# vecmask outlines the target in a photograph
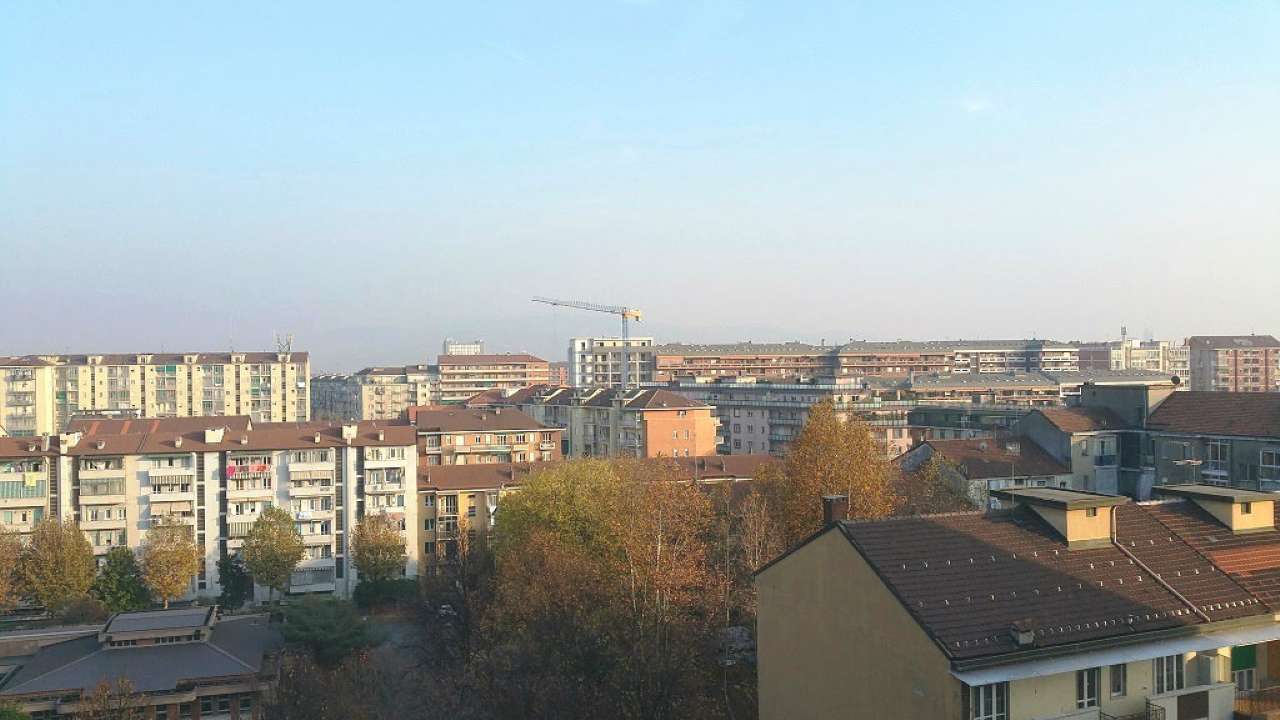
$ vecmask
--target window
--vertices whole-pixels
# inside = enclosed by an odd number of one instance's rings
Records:
[[[1251,514],[1252,510],[1252,502],[1243,502],[1241,505],[1241,513],[1246,515]]]
[[[1098,509],[1096,507],[1086,508],[1086,517],[1096,517],[1098,513]]]
[[[1118,697],[1126,695],[1127,691],[1127,665],[1123,664],[1110,665],[1109,671],[1110,685],[1110,693],[1111,697]]]
[[[1080,709],[1098,707],[1100,668],[1095,667],[1077,671],[1076,676],[1076,707]]]
[[[253,703],[251,696],[241,696],[239,700],[239,712],[242,717],[247,717],[247,714],[251,712]]]
[[[168,705],[159,705],[155,707],[154,714],[154,720],[169,720]]]
[[[1248,668],[1241,670],[1236,670],[1232,671],[1232,679],[1236,686],[1237,691],[1247,691],[1255,689],[1255,668]]]
[[[1153,658],[1153,670],[1155,693],[1159,694],[1184,689],[1184,667],[1183,658],[1181,654]]]
[[[970,687],[970,720],[1009,720],[1008,682],[997,683]]]

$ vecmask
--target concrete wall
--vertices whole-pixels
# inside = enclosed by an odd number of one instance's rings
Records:
[[[758,636],[760,719],[765,720],[804,720],[808,718],[961,718],[963,685],[951,676],[947,659],[838,530],[831,530],[761,573],[755,580],[759,595]]]

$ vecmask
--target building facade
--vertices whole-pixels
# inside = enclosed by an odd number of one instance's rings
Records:
[[[410,408],[409,417],[416,429],[420,466],[440,466],[557,461],[561,456],[563,430],[540,422],[514,407],[506,406],[472,408],[457,406],[430,406]]]
[[[1189,381],[1188,372],[1189,349],[1185,346],[1162,340],[1148,340],[1125,339],[1118,341],[1082,344],[1079,349],[1080,370],[1149,370],[1178,376],[1185,381]]]
[[[621,388],[624,348],[627,359],[628,383],[633,387],[653,379],[654,365],[652,349],[655,340],[650,337],[629,338],[625,341],[619,337],[573,337],[569,341],[568,362],[569,385],[573,387],[596,387]]]
[[[462,341],[448,338],[443,341],[442,345],[441,354],[446,355],[480,355],[484,354],[484,341],[479,339],[468,341]]]
[[[1249,709],[1269,697],[1266,689],[1280,673],[1274,660],[1280,628],[1271,609],[1275,568],[1259,574],[1245,559],[1278,551],[1273,496],[1259,493],[1217,493],[1203,486],[1184,486],[1161,503],[1137,504],[1122,498],[1060,489],[1026,488],[996,491],[1004,510],[866,521],[841,521],[842,508],[829,508],[827,528],[757,572],[759,701],[762,720],[844,717],[985,720],[1230,719],[1254,716]]]
[[[318,420],[336,421],[345,420],[394,420],[404,417],[409,407],[435,404],[439,399],[439,373],[435,367],[426,365],[410,365],[389,367],[370,367],[350,375],[320,375],[311,380],[312,417]]]
[[[1196,336],[1189,338],[1191,389],[1206,391],[1254,392],[1280,392],[1280,340],[1268,335],[1249,335],[1245,336]]]
[[[349,562],[348,532],[366,515],[385,514],[404,529],[416,523],[415,485],[417,458],[414,428],[369,422],[332,425],[323,423],[253,423],[246,417],[228,417],[196,427],[192,419],[90,422],[87,426],[53,437],[3,439],[0,451],[0,521],[5,529],[24,533],[40,518],[75,519],[99,558],[115,547],[140,547],[154,521],[162,517],[189,525],[202,555],[202,569],[192,584],[190,596],[219,594],[221,590],[216,564],[224,556],[238,552],[255,520],[270,505],[292,513],[307,550],[291,580],[291,592],[350,594],[358,579]],[[411,546],[404,572],[411,577],[417,574],[417,554]],[[259,598],[266,599],[267,590],[258,588]]]
[[[229,415],[247,415],[259,421],[306,421],[310,415],[310,370],[308,353],[233,352],[229,353],[159,353],[83,355],[49,355],[0,358],[0,424],[14,437],[60,432],[74,416],[90,414],[110,414],[141,417],[179,417]]]
[[[535,386],[515,394],[505,400],[544,425],[562,428],[564,432],[564,455],[570,457],[693,457],[715,454],[719,441],[717,420],[712,406],[666,390],[633,390],[625,392],[601,388],[582,389]]]
[[[476,354],[472,355],[442,355],[438,358],[439,382],[439,402],[448,404],[464,402],[476,395],[491,390],[497,390],[509,394],[523,387],[538,384],[547,384],[549,379],[549,363],[545,360],[526,354]]]

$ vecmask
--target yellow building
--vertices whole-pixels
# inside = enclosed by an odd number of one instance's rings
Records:
[[[1226,720],[1280,707],[1280,698],[1266,689],[1280,673],[1280,626],[1274,613],[1280,546],[1272,495],[1190,484],[1162,488],[1172,500],[1138,504],[1121,497],[1050,488],[995,490],[1006,510],[857,522],[836,521],[757,573],[760,718],[767,720],[843,717],[957,720],[1134,720],[1141,718]],[[842,518],[844,498],[828,498],[827,518]]]
[[[51,355],[0,358],[0,423],[11,437],[58,433],[77,415],[98,414],[157,418],[226,415],[247,415],[258,421],[298,421],[310,418],[310,367],[307,353],[236,352],[218,353]]]

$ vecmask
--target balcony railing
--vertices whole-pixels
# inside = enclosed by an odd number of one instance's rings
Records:
[[[1096,455],[1094,462],[1094,466],[1113,466],[1117,464],[1117,456],[1114,454],[1107,454],[1103,455]]]
[[[1274,686],[1252,691],[1237,692],[1234,705],[1236,714],[1244,717],[1263,716],[1267,713],[1280,710],[1280,686]]]

